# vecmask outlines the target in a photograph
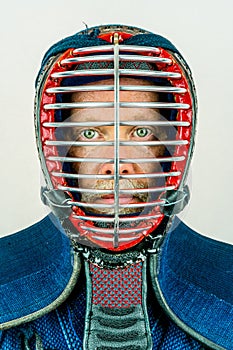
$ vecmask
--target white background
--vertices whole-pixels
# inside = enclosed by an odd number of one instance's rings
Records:
[[[232,19],[233,7],[231,0],[214,1],[154,0],[122,0],[110,1],[50,0],[30,1],[22,0],[2,2],[0,17],[0,48],[1,52],[0,77],[1,98],[0,109],[1,192],[0,209],[0,235],[7,235],[34,223],[46,215],[46,209],[40,201],[40,170],[34,138],[33,119],[33,106],[34,82],[43,54],[55,42],[84,28],[84,22],[91,26],[100,24],[117,23],[139,26],[165,36],[172,41],[183,54],[193,71],[198,93],[199,105],[199,118],[195,154],[192,165],[192,198],[188,210],[181,216],[187,224],[201,233],[219,240],[233,243],[232,225],[233,171],[232,143],[233,121],[232,109],[233,93],[233,39],[233,23]]]

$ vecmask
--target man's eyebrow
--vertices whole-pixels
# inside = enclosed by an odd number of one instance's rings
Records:
[[[147,112],[145,111],[140,114],[136,114],[133,116],[133,120],[132,119],[131,117],[132,122],[133,121],[145,121],[145,122],[148,121],[155,119],[154,118],[159,116],[159,115],[163,116],[159,112],[154,110],[153,112],[153,110],[148,113],[148,110]]]
[[[78,118],[77,122],[78,121],[79,121],[86,122],[84,121],[90,122],[94,120],[92,119],[95,119],[99,121],[100,117],[100,116],[95,114],[94,112],[93,114],[91,109],[88,110],[88,111],[81,109],[83,110],[78,110],[75,112],[70,114],[70,116],[66,119],[70,119],[70,120],[74,117]],[[112,108],[112,116],[114,116],[114,111]]]
[[[108,122],[106,121],[113,122],[114,120],[114,112],[112,109],[112,117],[109,119],[100,120],[100,116],[99,115],[95,115],[95,113],[91,113],[91,111],[84,112],[80,110],[76,112],[71,114],[67,119],[73,122],[72,119],[74,117],[78,117],[77,123],[78,122],[83,122],[81,123],[88,122],[94,122],[95,120],[101,122]],[[132,121],[153,121],[153,120],[156,116],[158,121],[158,116],[160,116],[164,118],[161,114],[161,113],[155,110],[150,110],[150,113],[149,113],[145,111],[139,114],[135,114],[134,116],[131,115],[128,120],[129,122]],[[124,117],[125,121],[128,121],[125,119]],[[105,112],[104,110],[103,113]]]

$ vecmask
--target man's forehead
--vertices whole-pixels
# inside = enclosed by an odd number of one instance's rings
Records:
[[[70,120],[79,122],[108,121],[113,121],[115,112],[114,108],[86,108],[84,109],[73,109],[71,113]],[[134,121],[149,121],[158,120],[164,118],[157,109],[147,108],[120,108],[119,112],[120,116],[120,120],[125,121],[129,120]]]
[[[114,101],[114,79],[105,79],[107,80],[102,80],[90,83],[86,85],[86,87],[91,86],[96,86],[96,90],[88,91],[82,91],[71,94],[71,99],[73,102],[96,101]],[[124,91],[120,90],[119,93],[119,99],[122,101],[150,101],[150,102],[154,101],[158,101],[159,97],[158,93],[149,91],[143,91],[143,89],[138,91],[134,89],[135,86],[139,87],[140,86],[144,87],[147,86],[154,86],[155,84],[150,81],[143,78],[138,79],[134,78],[129,78],[123,77],[125,78],[120,78],[120,86],[132,86],[131,90]],[[105,90],[99,90],[98,86],[112,86],[112,91],[107,89]]]
[[[119,82],[123,85],[149,85],[151,86],[156,85],[154,81],[150,79],[146,79],[145,77],[135,77],[131,76],[133,77],[120,77]],[[98,80],[87,83],[86,86],[90,86],[107,85],[114,85],[114,79],[112,78],[107,78],[107,77],[102,79],[100,76]]]
[[[71,110],[71,120],[80,121],[110,121],[114,120],[114,108],[108,107],[110,108],[89,108],[75,109]],[[132,107],[128,108],[120,108],[120,116],[121,120],[151,120],[158,119],[159,113],[158,109],[148,108],[138,108]],[[71,97],[72,102],[107,102],[114,103],[114,91],[100,91],[89,91],[73,93]],[[155,102],[159,100],[159,96],[158,93],[146,91],[120,91],[119,96],[121,102]],[[126,78],[120,78],[120,85],[127,85],[148,86],[155,85],[151,82],[144,79]],[[108,85],[114,86],[114,79],[108,79],[106,80],[102,80],[88,84],[93,86]]]

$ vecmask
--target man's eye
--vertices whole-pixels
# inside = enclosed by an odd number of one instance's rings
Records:
[[[82,131],[81,135],[87,139],[92,139],[98,136],[98,135],[97,131],[91,129],[87,129],[83,131]]]
[[[150,134],[150,130],[148,128],[142,127],[144,128],[137,128],[134,132],[134,136],[142,138],[148,136]]]

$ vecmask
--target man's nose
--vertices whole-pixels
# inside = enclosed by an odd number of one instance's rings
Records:
[[[128,162],[130,163],[120,163],[119,166],[119,174],[134,174],[135,172],[135,168],[134,163]],[[134,153],[135,149],[131,147],[127,147],[121,146],[120,149],[119,153],[120,159],[134,158],[135,157]],[[108,162],[101,164],[100,170],[100,174],[107,175],[113,175],[114,173],[114,167],[115,167],[113,162],[109,163]],[[111,148],[107,149],[107,147],[105,153],[109,155],[108,156],[113,158],[114,160],[114,150],[112,146]]]
[[[114,175],[114,163],[105,163],[101,165],[99,172],[99,174],[106,175]],[[131,174],[135,173],[134,167],[133,164],[127,163],[124,164],[124,163],[119,165],[119,173],[123,175],[126,174]]]

